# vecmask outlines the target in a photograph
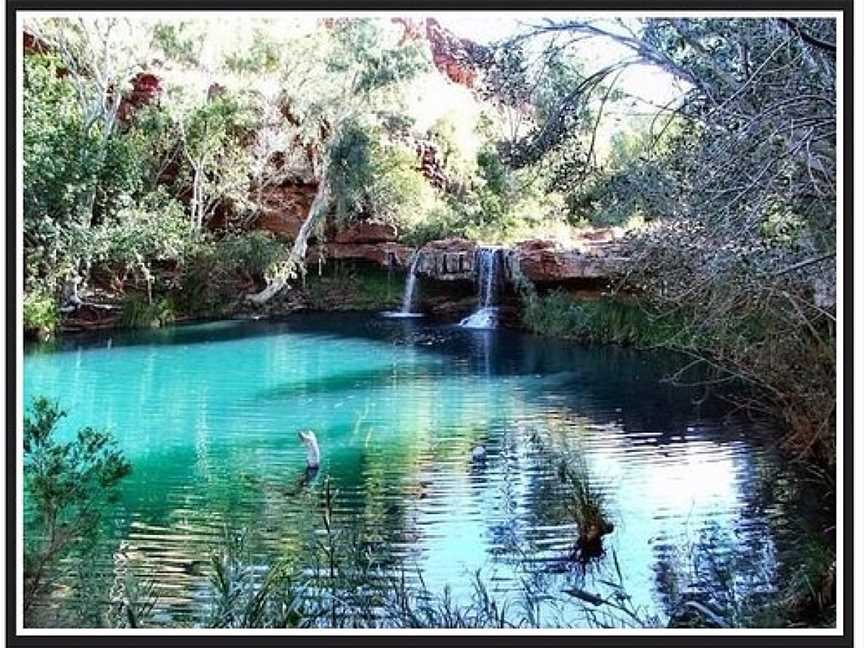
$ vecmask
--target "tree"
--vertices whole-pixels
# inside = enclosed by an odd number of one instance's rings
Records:
[[[32,19],[25,28],[38,37],[58,62],[58,69],[73,91],[73,95],[77,103],[81,134],[90,140],[90,146],[81,149],[82,154],[92,156],[85,162],[100,171],[109,161],[112,139],[119,122],[119,112],[123,98],[131,87],[131,81],[149,60],[148,35],[149,24],[114,17],[92,18],[80,17],[76,19],[64,18]],[[101,184],[94,179],[87,186],[79,205],[86,217],[86,225],[93,224],[96,216],[96,199]]]
[[[95,529],[101,518],[101,511],[107,499],[113,496],[121,480],[131,472],[131,466],[118,449],[110,434],[87,427],[80,429],[73,440],[66,443],[58,442],[56,436],[58,423],[66,414],[55,404],[43,398],[35,398],[30,406],[31,415],[25,416],[23,437],[24,459],[24,485],[25,503],[34,511],[25,520],[24,610],[26,614],[46,585],[50,568],[86,535]]]
[[[334,181],[347,170],[334,162],[333,155],[346,131],[359,121],[379,119],[389,111],[399,108],[399,94],[405,83],[429,65],[423,50],[413,43],[387,46],[385,35],[374,21],[366,19],[347,19],[319,25],[312,39],[298,39],[287,46],[283,55],[290,73],[283,81],[282,112],[296,132],[294,141],[307,152],[313,180],[318,187],[306,218],[286,259],[275,268],[265,289],[247,297],[253,303],[261,306],[287,287],[288,280],[302,270],[309,238],[319,225],[330,206]]]
[[[626,282],[642,290],[661,307],[686,317],[686,334],[674,345],[718,371],[717,382],[741,381],[751,386],[756,395],[742,404],[750,409],[780,416],[790,427],[790,446],[833,462],[835,348],[834,343],[834,300],[830,289],[836,282],[834,262],[836,222],[836,100],[835,21],[830,19],[655,19],[633,25],[620,21],[550,21],[533,29],[532,34],[568,34],[576,39],[607,38],[627,47],[633,56],[621,62],[658,65],[688,85],[679,100],[659,112],[639,154],[623,174],[608,178],[620,189],[625,185],[631,194],[650,193],[652,214],[663,217],[646,232],[634,237]]]

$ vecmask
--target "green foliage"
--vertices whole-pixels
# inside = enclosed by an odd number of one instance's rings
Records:
[[[278,563],[268,568],[262,577],[247,550],[244,536],[240,534],[234,537],[226,537],[221,548],[211,556],[212,573],[210,577],[210,585],[215,595],[208,626],[214,628],[232,628],[297,627],[303,611],[303,603],[298,591],[301,586],[296,582],[297,578],[289,563]]]
[[[466,141],[466,131],[474,131],[474,124],[469,122],[455,114],[449,114],[436,120],[427,132],[427,136],[438,146],[443,158],[445,172],[450,180],[463,184],[469,183],[477,171],[477,163],[476,156],[471,155],[472,151]]]
[[[379,311],[394,307],[400,303],[402,286],[401,282],[388,276],[386,271],[375,268],[368,268],[348,262],[336,260],[323,265],[321,276],[313,268],[306,276],[306,295],[309,307],[313,310],[340,310]]]
[[[533,296],[526,301],[523,311],[523,323],[530,331],[545,335],[576,338],[587,342],[612,343],[645,347],[671,343],[681,331],[670,316],[661,316],[650,313],[637,303],[619,301],[609,298],[586,300],[575,299],[559,288],[544,296]]]
[[[337,46],[332,55],[327,61],[328,70],[337,74],[348,73],[356,70],[356,76],[352,86],[355,92],[367,95],[379,90],[392,89],[400,83],[411,79],[421,72],[429,69],[429,60],[423,48],[413,43],[392,48],[382,47],[382,36],[379,25],[375,20],[362,18],[339,21],[333,28],[333,38]]]
[[[181,204],[167,196],[164,191],[156,191],[147,195],[138,206],[119,209],[111,221],[81,233],[80,248],[82,256],[89,265],[105,267],[124,277],[130,272],[139,272],[146,281],[150,277],[150,266],[156,262],[182,262],[188,248],[198,236],[191,232]]]
[[[93,235],[91,228],[110,230],[115,226],[115,215],[140,199],[143,189],[144,152],[148,149],[146,139],[139,130],[116,131],[107,137],[84,118],[75,96],[73,84],[60,71],[58,61],[51,56],[35,55],[25,57],[24,138],[24,211],[25,273],[28,286],[37,283],[52,290],[68,276],[87,264],[92,253],[90,246],[99,235]]]
[[[173,118],[179,146],[182,151],[175,187],[177,193],[190,193],[190,215],[193,228],[200,231],[220,205],[232,205],[239,211],[248,204],[249,180],[247,172],[250,158],[246,141],[258,122],[250,97],[230,93],[224,90],[201,103],[194,97],[189,97],[179,88],[174,88],[177,93],[174,99],[177,105]]]
[[[419,247],[430,241],[442,239],[454,236],[465,236],[467,232],[467,224],[460,214],[452,205],[450,200],[437,200],[417,221],[406,224],[401,231],[401,240],[410,245]]]
[[[329,176],[336,217],[343,223],[357,216],[372,216],[398,224],[409,225],[423,218],[425,211],[433,205],[436,199],[435,192],[417,169],[416,156],[405,147],[395,143],[387,143],[378,128],[352,122],[346,124],[332,143],[329,150]]]
[[[268,72],[272,73],[277,71],[281,62],[281,58],[278,45],[267,37],[262,31],[257,30],[251,47],[247,49],[229,53],[225,58],[225,65],[230,71],[238,73],[251,72]]]
[[[180,277],[180,290],[174,294],[183,311],[194,315],[207,316],[222,314],[235,302],[242,291],[240,285],[252,288],[255,282],[261,282],[272,267],[284,257],[285,244],[266,232],[255,231],[241,234],[230,234],[218,240],[203,240],[190,249]]]
[[[151,303],[143,296],[133,294],[124,299],[119,322],[124,328],[159,328],[173,322],[176,318],[176,309],[172,299],[168,297],[160,297]]]
[[[104,503],[113,496],[121,480],[131,472],[131,465],[126,461],[110,434],[87,427],[80,429],[71,441],[63,443],[57,440],[57,425],[66,414],[46,398],[35,398],[31,403],[29,416],[25,414],[23,436],[23,460],[25,509],[33,513],[25,517],[25,556],[24,575],[25,613],[30,607],[45,584],[46,570],[99,524]]]
[[[154,46],[162,52],[169,60],[190,65],[198,64],[200,51],[204,38],[204,34],[195,34],[191,24],[187,22],[177,23],[158,23],[152,27],[152,38]]]
[[[42,288],[37,287],[26,293],[23,302],[23,323],[25,335],[34,335],[42,339],[50,337],[59,325],[60,316],[57,301],[53,294]]]
[[[88,187],[94,180],[94,175],[87,165],[88,148],[92,144],[81,122],[82,116],[75,100],[73,84],[61,76],[58,61],[52,56],[37,55],[26,57],[24,63],[24,117],[23,151],[24,165],[24,211],[25,223],[31,226],[31,239],[48,239],[62,225],[81,216],[79,212],[80,202]]]

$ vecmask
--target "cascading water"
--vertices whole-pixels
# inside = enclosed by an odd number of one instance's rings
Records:
[[[393,318],[412,318],[423,317],[422,313],[413,312],[413,309],[416,293],[417,276],[416,271],[420,257],[420,253],[415,253],[409,269],[403,294],[401,311],[388,311],[381,314],[385,316]]]
[[[406,315],[412,314],[412,309],[414,300],[416,285],[416,268],[421,255],[419,253],[414,255],[407,278],[402,303],[402,308],[400,312]]]
[[[498,288],[500,280],[502,248],[478,248],[475,254],[475,274],[478,286],[478,307],[476,311],[461,321],[460,326],[467,328],[486,329],[495,328],[497,322],[498,310],[496,306]]]

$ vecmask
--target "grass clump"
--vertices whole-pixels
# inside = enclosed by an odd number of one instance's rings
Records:
[[[664,344],[672,339],[677,331],[671,317],[651,313],[638,304],[605,297],[589,300],[577,300],[561,288],[545,295],[533,295],[526,299],[522,315],[523,324],[529,331],[543,335],[577,339],[593,343],[613,343],[646,347]]]

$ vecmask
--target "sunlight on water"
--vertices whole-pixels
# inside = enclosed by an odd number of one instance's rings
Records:
[[[481,568],[493,575],[498,592],[518,591],[526,562],[559,579],[559,590],[572,585],[578,576],[586,589],[600,590],[614,568],[608,557],[614,553],[633,604],[663,617],[674,559],[707,539],[749,564],[748,587],[769,587],[777,566],[773,522],[759,513],[757,476],[774,458],[752,441],[752,424],[724,420],[717,406],[695,407],[689,391],[659,383],[671,366],[669,357],[611,347],[590,349],[501,330],[478,332],[416,320],[332,314],[291,318],[283,322],[223,322],[135,334],[116,334],[70,341],[54,352],[31,351],[25,358],[25,399],[38,394],[57,399],[68,412],[66,433],[85,425],[111,429],[134,468],[105,527],[103,551],[72,559],[50,602],[70,616],[84,597],[103,601],[126,569],[158,584],[157,620],[167,625],[198,622],[208,608],[207,560],[228,529],[250,528],[253,553],[266,565],[297,550],[316,504],[309,496],[328,474],[338,490],[337,514],[349,516],[392,545],[407,564],[420,569],[431,588],[452,584],[456,596],[468,595],[468,573]],[[554,457],[565,450],[583,459],[616,527],[605,543],[606,555],[579,577],[567,563],[576,539],[575,525],[558,490]],[[323,458],[317,481],[303,486],[305,452],[295,433],[302,427],[316,431]],[[479,465],[471,460],[472,447],[484,446],[488,459]],[[71,624],[88,623],[79,615]]]

